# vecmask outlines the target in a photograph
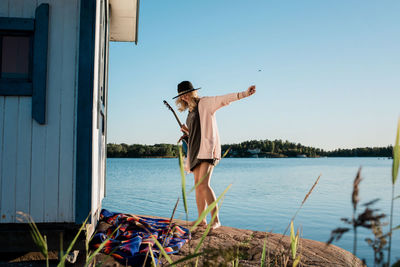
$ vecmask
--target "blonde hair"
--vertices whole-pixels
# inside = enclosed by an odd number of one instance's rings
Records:
[[[187,109],[189,109],[189,111],[193,111],[193,109],[197,106],[199,98],[196,91],[193,91],[186,94],[189,96],[190,96],[189,104],[181,99],[181,97],[178,97],[175,102],[177,106],[179,111],[182,112],[186,110]]]

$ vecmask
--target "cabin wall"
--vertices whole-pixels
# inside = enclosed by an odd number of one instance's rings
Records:
[[[32,97],[14,96],[0,96],[0,219],[0,223],[16,223],[16,212],[20,211],[30,214],[36,222],[75,222],[75,200],[76,122],[77,81],[79,18],[79,0],[62,1],[58,0],[0,0],[0,17],[8,17],[35,18],[35,8],[44,2],[50,4],[47,77],[46,124],[41,125],[32,119]]]

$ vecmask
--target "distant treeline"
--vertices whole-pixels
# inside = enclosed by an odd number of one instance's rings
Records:
[[[222,145],[222,150],[225,151],[229,148],[231,149],[227,155],[229,157],[252,157],[256,155],[259,157],[300,157],[304,156],[309,157],[391,157],[393,146],[383,147],[373,147],[346,149],[338,149],[331,151],[325,151],[322,149],[301,145],[300,143],[293,143],[288,141],[276,140],[272,141],[268,140],[254,140],[240,143],[241,144],[230,144]]]
[[[107,144],[107,158],[135,158],[158,157],[177,157],[179,154],[177,145],[167,144],[144,145],[138,144],[128,145],[124,143],[120,144],[114,144],[110,143],[112,144]]]
[[[223,153],[230,148],[229,152],[227,153],[226,157],[266,157],[270,158],[277,157],[391,157],[393,146],[381,147],[372,147],[348,149],[338,149],[331,151],[325,151],[321,149],[305,146],[287,141],[277,140],[272,141],[268,140],[254,140],[252,141],[248,141],[237,144],[230,144],[222,145],[222,151]],[[171,144],[166,144],[144,145],[136,144],[130,145],[122,143],[123,144],[111,144],[113,143],[107,145],[107,158],[136,158],[159,157],[178,157],[178,146]]]

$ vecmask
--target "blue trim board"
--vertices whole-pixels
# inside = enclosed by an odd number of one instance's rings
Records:
[[[16,31],[14,30],[23,31],[33,31],[34,29],[34,19],[19,18],[5,17],[0,17],[0,30],[9,30]]]
[[[28,82],[6,82],[2,81],[1,83],[0,81],[0,96],[31,96],[32,94],[32,83]]]
[[[36,10],[35,15],[36,19],[35,24],[33,63],[34,69],[33,67],[32,84],[33,89],[32,100],[32,117],[40,124],[46,124],[46,104],[47,70],[48,42],[49,14],[49,4],[41,4]]]
[[[79,39],[78,92],[77,115],[77,133],[76,166],[75,222],[80,225],[86,218],[91,211],[92,177],[92,124],[93,96],[94,62],[95,40],[95,27],[96,5],[96,0],[80,0],[80,28]]]

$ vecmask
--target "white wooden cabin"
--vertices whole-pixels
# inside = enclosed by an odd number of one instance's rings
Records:
[[[0,0],[0,233],[2,245],[0,251],[12,251],[29,249],[30,234],[27,225],[18,221],[16,214],[18,210],[31,215],[42,231],[48,235],[49,246],[55,249],[59,247],[58,234],[63,231],[66,244],[89,214],[91,214],[89,232],[96,225],[105,191],[105,183],[107,124],[108,41],[120,41],[137,42],[139,0]]]

